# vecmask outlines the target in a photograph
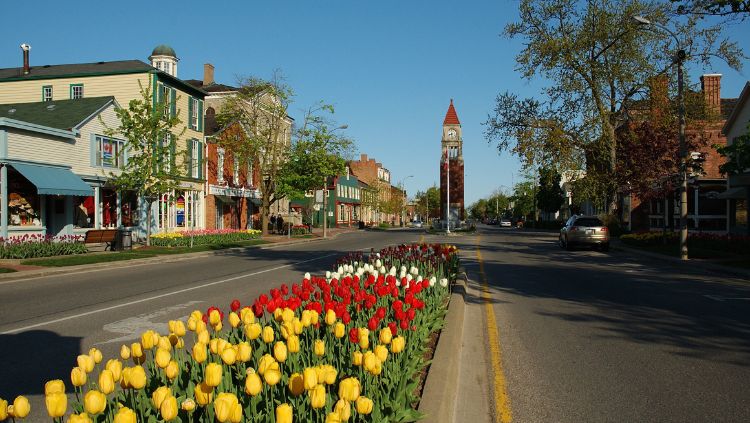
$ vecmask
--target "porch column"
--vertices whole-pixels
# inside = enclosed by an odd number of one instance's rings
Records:
[[[120,192],[116,192],[116,212],[117,214],[116,225],[118,228],[122,226],[122,201],[121,194]]]
[[[4,241],[8,239],[8,178],[7,164],[0,164],[0,235]]]
[[[95,207],[94,220],[95,218],[94,225],[94,229],[101,229],[102,213],[102,208],[100,202],[100,186],[96,186],[94,189],[94,201]]]
[[[699,189],[697,186],[694,190],[694,229],[698,230],[699,228]]]

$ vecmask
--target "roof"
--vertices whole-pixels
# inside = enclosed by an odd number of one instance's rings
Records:
[[[730,130],[739,116],[743,109],[750,99],[750,81],[747,81],[738,99],[734,99],[735,103],[731,113],[727,116],[725,124],[722,130],[722,132],[726,135]],[[722,112],[724,108],[723,101],[722,102]]]
[[[154,56],[160,56],[158,55],[167,56],[171,56],[176,58],[177,56],[173,48],[165,44],[161,44],[154,48],[151,55]]]
[[[443,125],[456,125],[460,124],[456,111],[453,105],[453,98],[452,100],[451,98],[449,107],[444,120]]]
[[[45,79],[78,76],[109,74],[117,74],[149,72],[155,70],[152,66],[139,60],[125,60],[123,61],[117,61],[70,64],[34,66],[30,67],[30,73],[24,76],[22,67],[0,69],[0,82],[15,80]]]
[[[204,85],[202,80],[190,79],[189,80],[185,80],[185,82],[208,93],[231,92],[238,91],[239,89],[235,87],[217,83],[213,83],[206,85]]]
[[[114,102],[114,97],[109,96],[105,97],[95,97],[70,100],[63,100],[43,102],[8,104],[0,104],[0,118],[6,118],[25,122],[56,129],[70,130],[75,128],[108,104]]]

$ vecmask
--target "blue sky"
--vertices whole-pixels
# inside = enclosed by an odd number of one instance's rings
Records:
[[[145,61],[154,46],[164,43],[173,46],[180,59],[178,77],[202,79],[203,63],[213,63],[217,82],[234,83],[238,76],[270,77],[275,69],[280,69],[297,94],[290,114],[300,121],[303,110],[321,100],[335,104],[338,124],[348,124],[347,134],[355,139],[359,150],[382,162],[391,171],[394,184],[403,180],[409,196],[438,182],[441,124],[452,97],[463,128],[465,168],[465,197],[467,205],[519,179],[519,161],[507,153],[501,154],[483,138],[483,125],[498,93],[508,89],[522,96],[535,96],[540,85],[522,80],[514,70],[514,58],[522,45],[499,36],[505,24],[516,17],[517,1],[504,0],[467,2],[431,0],[361,2],[357,1],[133,1],[124,2],[90,1],[67,2],[53,1],[16,2],[4,5],[5,18],[0,29],[0,67],[21,66],[20,43],[32,44],[31,65],[138,59]],[[748,76],[749,68],[743,75],[719,65],[709,71],[722,73],[722,97],[737,97]],[[750,26],[746,23],[731,28],[733,38],[741,41],[746,52],[750,52]],[[696,84],[702,70],[695,70],[689,77]]]

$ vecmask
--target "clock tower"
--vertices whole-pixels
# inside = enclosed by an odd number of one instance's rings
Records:
[[[462,153],[462,134],[461,125],[451,99],[443,124],[441,146],[440,173],[440,208],[441,212],[440,219],[446,219],[446,209],[448,197],[450,202],[450,221],[457,223],[465,219],[464,212],[464,163]],[[451,194],[447,196],[449,188]]]

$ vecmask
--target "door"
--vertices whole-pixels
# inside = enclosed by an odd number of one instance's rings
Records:
[[[66,223],[66,205],[67,207],[66,197],[62,196],[46,196],[46,226],[48,234],[54,236],[62,235],[65,229]]]

